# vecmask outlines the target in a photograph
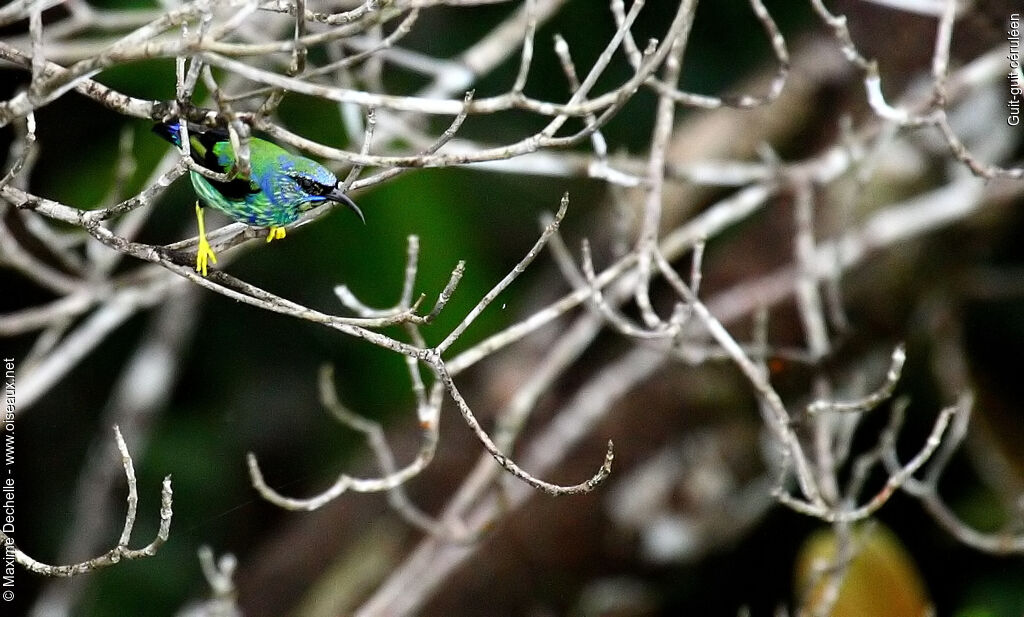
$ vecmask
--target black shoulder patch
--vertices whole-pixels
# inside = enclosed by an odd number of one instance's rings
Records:
[[[207,178],[208,182],[225,197],[231,200],[243,200],[247,195],[259,193],[261,189],[257,184],[248,180],[241,178],[236,179],[229,182],[220,182]]]
[[[218,143],[228,141],[228,133],[215,130],[208,130],[208,131],[196,133],[190,133],[190,139],[194,143],[198,143],[202,148],[204,155],[200,156],[196,148],[192,148],[192,157],[196,162],[213,171],[220,173],[225,173],[229,170],[219,163],[217,155],[214,152],[214,146]]]

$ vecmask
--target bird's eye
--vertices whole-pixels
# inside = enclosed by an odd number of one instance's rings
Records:
[[[322,195],[327,188],[315,181],[304,176],[292,176],[301,189],[305,192],[314,195]]]

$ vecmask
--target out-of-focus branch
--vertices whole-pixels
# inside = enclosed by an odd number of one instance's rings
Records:
[[[1024,193],[1012,148],[964,134],[956,119],[976,93],[1002,84],[1004,48],[959,63],[951,42],[959,7],[953,0],[872,0],[877,4],[937,19],[926,84],[894,96],[842,15],[831,13],[822,0],[809,1],[827,35],[796,49],[760,0],[749,4],[770,45],[770,72],[735,89],[737,95],[692,94],[681,89],[697,2],[680,0],[648,42],[634,37],[646,1],[608,1],[611,34],[589,66],[572,57],[573,36],[555,36],[554,47],[568,95],[542,98],[530,87],[542,42],[534,38],[566,2],[525,0],[479,40],[449,58],[411,48],[435,8],[455,11],[493,0],[366,0],[362,2],[193,1],[163,11],[99,10],[76,0],[44,16],[57,3],[16,1],[0,9],[0,26],[25,21],[27,28],[0,45],[2,69],[25,79],[25,86],[0,103],[0,125],[15,124],[18,136],[0,186],[0,261],[57,298],[0,316],[0,334],[36,336],[19,385],[19,409],[33,405],[131,316],[165,302],[185,285],[323,327],[398,355],[406,366],[421,436],[412,462],[398,466],[382,426],[343,407],[327,370],[320,375],[321,402],[341,423],[363,434],[377,461],[379,477],[340,475],[328,490],[304,500],[283,495],[266,483],[254,453],[247,458],[252,486],[267,500],[286,509],[315,510],[347,491],[386,492],[393,509],[428,535],[361,608],[359,615],[407,614],[422,606],[480,547],[472,542],[540,491],[561,495],[591,491],[609,476],[613,454],[610,441],[598,473],[574,485],[548,481],[615,406],[659,370],[715,361],[730,361],[755,395],[775,465],[775,497],[800,512],[834,524],[846,560],[851,549],[850,522],[872,516],[899,489],[912,495],[960,540],[985,551],[1020,551],[1020,535],[985,535],[961,523],[938,495],[938,480],[967,429],[971,402],[962,389],[946,398],[960,402],[940,412],[916,454],[903,463],[895,449],[906,406],[891,402],[907,359],[902,345],[891,353],[886,374],[864,361],[857,387],[838,387],[826,367],[848,326],[843,311],[844,276],[873,256]],[[429,312],[415,289],[421,251],[412,236],[395,306],[371,308],[341,282],[334,289],[347,314],[319,311],[217,269],[208,278],[193,272],[197,237],[162,246],[135,238],[154,203],[187,170],[222,182],[229,178],[192,162],[187,122],[181,122],[182,151],[173,153],[134,196],[124,189],[134,170],[130,133],[124,133],[115,187],[96,210],[58,202],[29,181],[36,147],[36,112],[74,91],[125,117],[162,121],[179,119],[227,130],[241,176],[249,172],[249,135],[254,131],[331,162],[345,190],[367,190],[416,168],[474,165],[492,171],[596,180],[611,188],[619,208],[638,225],[618,224],[609,263],[601,234],[588,229],[577,258],[557,234],[566,211],[567,195],[528,253],[432,347],[424,334],[455,292],[466,266],[458,261]],[[483,449],[479,461],[435,519],[414,505],[404,486],[435,461],[444,398],[451,399]],[[792,213],[771,237],[787,250],[783,265],[702,297],[704,270],[732,229],[791,205]],[[865,103],[862,117],[837,121],[840,136],[800,160],[784,160],[772,147],[795,136],[802,114],[819,106],[815,89],[853,72]],[[564,286],[513,324],[474,342],[465,333],[549,246],[564,276]],[[502,402],[492,431],[461,375],[514,346],[542,349],[514,375],[525,375]],[[19,552],[19,564],[43,574],[66,576],[152,553],[166,537],[170,519],[170,483],[166,479],[160,536],[145,549],[127,549],[135,514],[135,478],[127,448],[116,432],[129,484],[129,514],[116,549],[79,565],[46,566]],[[289,94],[335,102],[348,138],[340,147],[293,133],[275,112]],[[159,57],[174,60],[174,100],[145,100],[96,81],[105,70]],[[657,99],[643,155],[619,155],[605,128],[645,88]],[[202,614],[235,615],[232,560],[214,564],[211,552],[199,556],[215,597]],[[810,393],[799,398],[777,389],[767,366],[775,357],[795,360],[812,372]],[[477,141],[459,134],[466,119],[497,123],[505,111],[530,118],[538,128]],[[768,313],[792,298],[800,341],[773,346]],[[863,452],[853,435],[868,412],[891,405],[889,424]],[[236,222],[208,235],[218,252],[252,242],[260,231]],[[880,201],[861,204],[860,190],[882,183],[902,163],[912,194],[888,191]],[[519,56],[504,88],[476,96],[482,80]],[[551,414],[535,434],[524,429],[542,400],[551,399]],[[126,371],[123,390],[129,392],[151,347],[143,346]],[[829,576],[825,613],[837,594],[845,569],[839,562]],[[393,68],[411,73],[420,86],[396,87],[387,74]],[[622,345],[612,353],[589,354],[605,332]],[[952,164],[939,175],[923,172],[936,157]],[[678,122],[680,105],[708,110]],[[454,117],[440,136],[432,122],[437,115]],[[328,214],[322,207],[301,217],[296,227]],[[211,91],[211,103],[193,101],[199,86]],[[848,203],[836,206],[847,183],[856,187]],[[753,321],[751,341],[735,324]],[[880,487],[870,484],[880,468],[886,475]],[[549,398],[565,382],[564,396]]]
[[[233,579],[238,563],[236,557],[229,553],[222,555],[219,559],[215,559],[213,550],[205,545],[199,548],[198,557],[202,571],[212,593],[212,598],[200,604],[188,607],[178,613],[178,617],[244,617],[237,603],[237,592]]]

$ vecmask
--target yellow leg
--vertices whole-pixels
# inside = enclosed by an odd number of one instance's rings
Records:
[[[197,250],[196,263],[196,271],[201,273],[205,278],[207,275],[208,260],[217,263],[216,255],[207,240],[205,232],[204,215],[202,208],[197,200],[195,207],[198,225],[199,234],[199,242]]]
[[[272,226],[269,229],[267,238],[266,242],[268,243],[275,239],[282,239],[286,237],[286,231],[285,227]]]

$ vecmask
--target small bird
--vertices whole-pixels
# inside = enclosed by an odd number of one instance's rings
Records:
[[[190,172],[191,182],[200,200],[196,202],[196,213],[199,231],[199,245],[196,260],[196,270],[206,277],[208,261],[216,262],[216,256],[206,238],[203,211],[200,201],[223,212],[236,221],[251,225],[269,228],[267,242],[286,237],[285,226],[297,220],[302,213],[331,201],[344,204],[355,212],[365,224],[365,218],[356,204],[338,188],[338,181],[334,174],[313,160],[293,154],[266,140],[249,137],[250,177],[235,177],[227,182],[212,180],[194,171]],[[202,167],[223,174],[234,174],[237,159],[227,131],[206,128],[188,123],[188,133],[191,159]],[[178,147],[182,147],[179,120],[155,125],[152,131]]]

